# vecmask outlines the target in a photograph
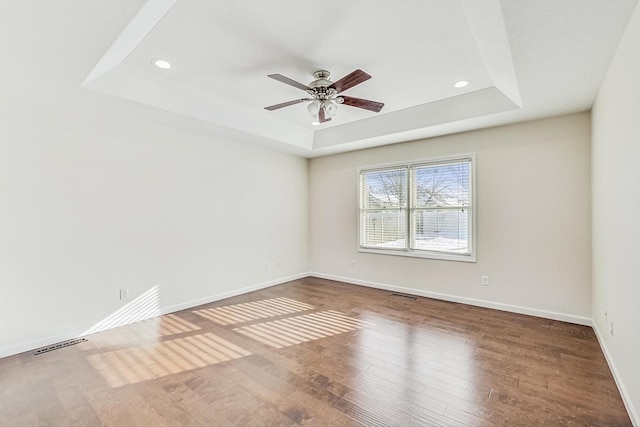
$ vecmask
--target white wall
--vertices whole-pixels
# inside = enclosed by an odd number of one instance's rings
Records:
[[[300,274],[306,271],[308,254],[307,222],[308,160],[236,143],[219,140],[139,119],[138,107],[90,92],[78,92],[70,99],[62,99],[58,109],[20,101],[19,97],[1,104],[0,147],[0,357],[59,340],[90,328],[155,286],[159,289],[158,309],[163,311]],[[119,301],[119,288],[130,289],[130,301]]]
[[[638,163],[640,156],[640,80],[640,8],[636,8],[600,91],[592,113],[593,131],[592,151],[593,223],[593,318],[601,343],[607,354],[635,424],[640,427],[640,265],[638,245],[640,238],[640,170]],[[610,334],[610,321],[614,322],[614,336]],[[608,310],[608,320],[603,314]]]
[[[590,120],[588,112],[567,116],[370,149],[310,160],[310,270],[324,277],[332,277],[357,283],[399,287],[417,293],[589,324],[591,311],[590,162]],[[477,263],[431,260],[357,252],[358,190],[358,167],[476,152],[477,158]],[[490,287],[481,287],[481,275],[489,275]]]

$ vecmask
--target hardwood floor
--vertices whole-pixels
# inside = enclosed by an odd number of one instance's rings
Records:
[[[631,424],[593,331],[588,327],[424,298],[408,299],[383,291],[314,278],[305,279],[88,336],[87,342],[39,355],[28,353],[0,359],[0,426],[88,426],[209,426],[245,425],[268,426],[322,425],[345,426],[421,425],[472,426],[593,425],[622,426]]]

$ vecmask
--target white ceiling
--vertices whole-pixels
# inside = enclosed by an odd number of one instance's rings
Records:
[[[3,56],[24,61],[24,69],[0,70],[1,80],[14,79],[28,91],[39,86],[25,83],[26,79],[38,79],[43,72],[25,66],[38,64],[38,55],[55,58],[56,48],[70,61],[42,79],[48,84],[92,89],[94,97],[114,96],[148,106],[169,123],[226,138],[247,141],[309,157],[463,131],[590,109],[637,0],[404,0],[400,2],[369,0],[306,2],[295,0],[204,1],[200,0],[97,0],[48,2],[41,0],[0,3],[4,18],[0,18]],[[342,105],[333,121],[315,127],[303,103],[271,112],[264,110],[265,106],[304,97],[305,92],[266,77],[276,72],[308,85],[316,69],[330,70],[334,81],[359,67],[374,77],[343,93],[386,103],[380,114]],[[162,71],[151,64],[153,58],[168,59],[175,67]],[[464,89],[455,89],[452,83],[465,78],[473,83]]]

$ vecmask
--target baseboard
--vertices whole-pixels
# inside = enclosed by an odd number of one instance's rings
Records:
[[[633,405],[633,403],[625,387],[621,377],[615,365],[612,357],[606,345],[602,335],[594,321],[592,327],[594,331],[614,379],[632,423],[634,427],[640,427],[640,417]]]
[[[228,298],[245,294],[251,292],[267,288],[295,280],[307,277],[311,274],[306,272],[299,274],[290,276],[242,288],[235,290],[217,294],[203,298],[182,303],[171,306],[161,309],[161,315],[163,315],[187,309],[206,304]]]
[[[426,297],[441,300],[460,303],[487,308],[550,319],[588,326],[592,326],[592,322],[591,318],[556,312],[532,308],[489,301],[433,292],[375,282],[367,281],[315,272],[310,272],[309,276],[344,282],[363,286]]]
[[[173,305],[168,307],[160,308],[159,315],[163,315],[232,297],[263,289],[309,276],[307,272],[273,280],[246,287],[231,291],[221,293],[195,300]],[[46,346],[87,335],[87,331],[97,332],[111,328],[104,328],[96,331],[93,326],[87,327],[31,341],[18,344],[10,347],[0,348],[0,358],[8,357],[17,354],[34,350]],[[113,325],[112,327],[118,327],[137,322],[145,319],[137,319],[136,321]]]

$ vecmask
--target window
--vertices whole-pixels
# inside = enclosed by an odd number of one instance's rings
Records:
[[[474,156],[446,159],[360,170],[360,251],[454,260],[475,261],[473,230],[473,176]]]

